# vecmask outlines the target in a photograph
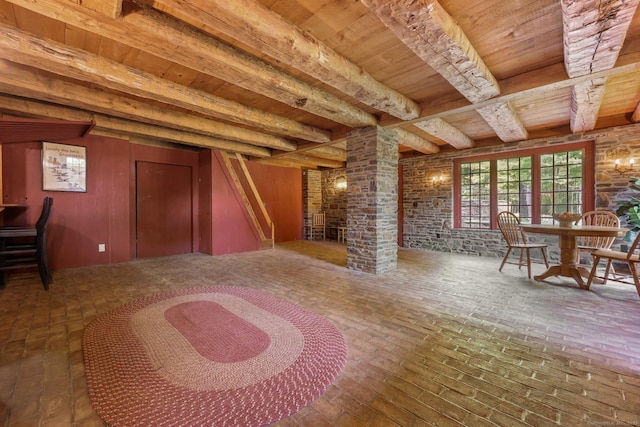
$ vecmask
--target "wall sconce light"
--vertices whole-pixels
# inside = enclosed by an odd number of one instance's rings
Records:
[[[614,170],[620,174],[622,175],[625,174],[630,171],[634,168],[634,160],[635,159],[631,158],[625,163],[621,162],[619,158],[615,160]]]
[[[336,180],[336,181],[335,185],[337,189],[346,189],[347,187],[347,182],[345,178],[343,177],[338,177]]]
[[[444,178],[442,175],[432,176],[432,183],[434,186],[438,186],[443,183],[444,179]]]

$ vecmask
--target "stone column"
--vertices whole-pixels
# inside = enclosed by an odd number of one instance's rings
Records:
[[[303,173],[303,201],[304,223],[304,239],[311,239],[311,229],[313,214],[322,210],[322,189],[321,172],[316,170],[305,170]]]
[[[375,126],[356,130],[347,135],[347,266],[352,269],[375,274],[383,273],[397,268],[397,243],[398,217],[397,208],[398,186],[398,148],[396,132]]]

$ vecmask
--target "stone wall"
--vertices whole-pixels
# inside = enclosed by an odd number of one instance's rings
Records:
[[[487,256],[503,256],[505,248],[503,239],[499,231],[486,231],[463,229],[453,229],[453,189],[452,185],[453,159],[457,157],[509,151],[555,144],[591,140],[595,140],[595,208],[615,211],[617,207],[616,201],[628,198],[628,184],[630,176],[640,176],[640,170],[623,176],[613,170],[615,158],[625,159],[631,157],[640,160],[640,124],[626,126],[578,134],[465,150],[461,152],[449,152],[400,160],[403,166],[404,216],[404,243],[406,247]],[[531,235],[532,241],[548,241],[551,258],[556,261],[559,257],[557,238],[551,236]],[[434,176],[443,178],[441,183],[432,181]],[[618,247],[622,243],[618,239],[613,247]]]
[[[323,210],[322,172],[315,170],[304,170],[302,184],[303,192],[304,231],[304,239],[311,239],[311,228],[313,214]]]
[[[343,180],[346,182],[346,169],[330,169],[322,172],[322,209],[326,214],[326,224],[328,228],[328,232],[332,232],[331,227],[342,227],[346,226],[347,220],[347,188],[342,188],[337,184]],[[338,236],[331,236],[335,238]]]

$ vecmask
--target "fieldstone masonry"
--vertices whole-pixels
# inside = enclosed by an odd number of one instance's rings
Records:
[[[322,175],[320,171],[314,170],[305,170],[303,173],[303,201],[304,223],[304,233],[305,239],[311,239],[311,227],[313,214],[322,211],[323,208],[322,203],[323,199],[322,194]]]
[[[370,273],[378,274],[397,269],[397,240],[398,154],[397,137],[395,131],[376,127],[368,127],[353,131],[347,137],[347,267],[352,269]]]
[[[445,152],[435,155],[423,156],[402,160],[403,170],[404,245],[407,247],[484,256],[503,257],[505,249],[504,240],[498,230],[483,230],[453,229],[453,175],[452,164],[455,157],[499,152],[580,141],[591,140],[595,142],[595,174],[596,178],[595,199],[595,208],[616,211],[618,201],[630,198],[628,187],[630,177],[640,176],[640,165],[635,166],[639,169],[622,176],[613,170],[615,158],[634,158],[637,165],[640,158],[640,124],[626,126],[582,133],[465,150],[461,152]],[[560,259],[557,237],[529,234],[530,240],[549,243],[549,254],[552,261]],[[439,183],[433,181],[433,176],[443,176],[443,181]],[[624,243],[618,238],[614,243],[614,250]]]

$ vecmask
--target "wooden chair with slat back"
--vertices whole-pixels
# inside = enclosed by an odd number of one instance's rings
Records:
[[[590,236],[579,236],[577,243],[577,263],[580,264],[581,258],[581,253],[586,252],[588,253],[597,249],[610,249],[616,237]],[[590,226],[603,226],[620,228],[620,223],[619,219],[614,213],[607,211],[589,211],[582,214],[582,218],[578,221],[581,225]],[[611,266],[611,273],[615,275],[615,271]]]
[[[588,226],[620,227],[620,223],[619,219],[614,213],[607,211],[590,211],[582,214],[582,218],[578,221],[581,225]],[[589,236],[580,236],[577,243],[578,253],[578,261],[580,258],[580,251],[584,251],[589,252],[595,249],[609,249],[615,240],[615,237]]]
[[[591,252],[593,259],[593,264],[586,286],[588,290],[594,278],[601,279],[606,282],[606,279],[622,283],[630,283],[630,279],[635,286],[638,294],[640,297],[640,283],[637,268],[640,263],[640,255],[639,251],[640,239],[639,233],[627,252],[617,251],[609,249],[598,249]],[[613,261],[627,264],[629,270],[628,274],[623,274],[617,271],[614,275],[610,275]],[[603,277],[597,275],[598,265],[602,259],[607,261]]]
[[[326,217],[324,212],[313,213],[311,232],[311,240],[313,240],[316,233],[321,233],[323,241],[325,240],[326,234],[326,226],[325,221]]]
[[[513,264],[518,265],[520,269],[523,265],[527,265],[528,277],[531,278],[531,258],[530,250],[536,248],[541,250],[544,263],[548,269],[549,266],[546,254],[547,245],[540,243],[528,243],[525,235],[520,226],[520,220],[516,215],[508,211],[505,211],[498,214],[497,221],[498,225],[507,245],[507,251],[500,266],[499,271],[501,272],[505,264]],[[509,256],[514,248],[520,251],[518,263],[509,261]],[[523,259],[526,254],[526,261]]]

